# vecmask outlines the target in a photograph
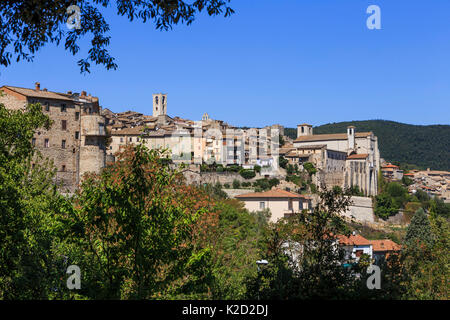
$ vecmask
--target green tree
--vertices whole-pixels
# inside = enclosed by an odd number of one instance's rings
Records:
[[[385,220],[387,220],[389,217],[398,213],[398,209],[394,204],[392,199],[389,195],[385,193],[382,193],[377,196],[376,195],[375,209],[374,211],[377,216]]]
[[[286,169],[286,168],[288,164],[288,160],[282,156],[280,156],[279,159],[279,166],[284,169]]]
[[[34,148],[31,141],[35,131],[39,128],[49,129],[51,123],[48,117],[42,113],[40,104],[29,105],[23,110],[11,111],[0,104],[0,237],[1,241],[0,262],[0,299],[46,299],[54,297],[63,298],[61,288],[65,283],[59,279],[65,274],[64,257],[57,255],[54,249],[58,244],[55,235],[58,225],[57,217],[60,210],[64,210],[67,203],[58,193],[53,182],[55,171],[51,162],[43,158]]]
[[[240,171],[240,175],[245,179],[251,179],[255,177],[256,175],[255,171],[250,169],[243,169],[241,170]]]
[[[416,212],[412,218],[411,222],[408,227],[405,238],[405,244],[409,247],[413,247],[424,243],[428,245],[431,245],[433,241],[433,235],[432,235],[430,222],[425,212],[421,207]]]
[[[118,161],[113,165],[103,170],[101,174],[88,176],[83,182],[80,191],[74,199],[75,209],[64,216],[67,232],[67,245],[72,248],[69,258],[83,270],[85,286],[79,291],[85,296],[97,299],[121,299],[190,298],[207,297],[212,283],[210,260],[211,248],[206,241],[213,227],[217,225],[217,215],[209,198],[200,190],[194,187],[185,185],[180,171],[174,171],[161,160],[159,150],[148,150],[145,146],[139,145],[124,150],[118,157]]]
[[[235,199],[228,199],[217,203],[217,207],[219,212],[219,224],[218,231],[214,236],[212,258],[214,265],[213,269],[214,281],[214,285],[212,288],[212,299],[241,299],[245,297],[245,293],[244,278],[256,275],[255,265],[255,261],[259,259],[258,243],[262,241],[268,221],[268,216],[258,212],[252,213],[248,212],[244,207],[243,203]]]
[[[82,72],[89,72],[91,63],[104,65],[108,70],[118,68],[114,59],[107,50],[111,38],[107,34],[110,28],[101,11],[105,9],[115,1],[118,15],[125,16],[129,21],[140,20],[145,23],[149,21],[155,24],[156,28],[160,30],[167,30],[179,23],[190,25],[198,14],[204,10],[211,16],[223,15],[228,18],[234,11],[228,6],[229,0],[202,0],[193,2],[164,0],[160,1],[142,1],[78,0],[74,1],[60,0],[47,1],[43,0],[2,0],[0,4],[0,13],[2,20],[0,27],[0,33],[4,36],[0,37],[0,64],[6,66],[10,65],[12,57],[18,61],[22,59],[29,61],[33,60],[33,55],[47,43],[54,43],[58,45],[63,42],[66,50],[75,56],[80,50],[80,43],[83,37],[89,34],[93,35],[87,57],[79,60],[78,64]],[[69,30],[66,26],[69,16],[66,11],[70,5],[76,5],[80,7],[80,28]]]
[[[307,162],[303,164],[304,169],[307,171],[310,176],[311,176],[317,173],[317,170],[313,164],[309,162]]]
[[[345,253],[342,247],[336,247],[336,235],[350,233],[339,213],[347,208],[350,203],[350,198],[334,190],[320,193],[320,201],[312,212],[304,212],[270,225],[266,239],[261,248],[261,256],[268,260],[269,264],[254,277],[246,281],[248,298],[275,299],[300,299],[323,298],[327,299],[355,297],[356,279],[352,272],[342,267],[341,263],[344,261]]]

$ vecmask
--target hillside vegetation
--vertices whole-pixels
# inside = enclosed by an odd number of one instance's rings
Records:
[[[431,125],[425,126],[405,124],[392,121],[380,120],[370,120],[366,121],[356,121],[333,123],[322,125],[314,128],[314,134],[339,133],[345,133],[347,126],[351,125],[355,126],[357,132],[372,131],[378,138],[381,157],[389,161],[403,165],[412,164],[422,169],[431,168],[437,170],[450,170],[450,125]],[[292,138],[296,137],[296,128],[285,128],[285,134]]]

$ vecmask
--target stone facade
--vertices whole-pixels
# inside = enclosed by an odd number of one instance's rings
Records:
[[[105,126],[105,120],[101,113],[98,98],[86,95],[84,91],[80,94],[71,92],[63,93],[52,92],[41,88],[37,82],[34,89],[5,86],[1,87],[0,103],[4,104],[7,109],[22,110],[27,104],[40,103],[42,107],[43,112],[49,116],[53,123],[50,130],[40,129],[34,134],[33,143],[37,149],[44,157],[52,160],[57,170],[56,181],[61,184],[61,192],[73,192],[79,184],[84,173],[89,172],[99,172],[101,168],[105,166],[105,141],[106,137]]]
[[[312,163],[318,171],[313,177],[313,182],[321,188],[326,187],[329,189],[335,186],[339,186],[343,188],[348,188],[357,186],[365,195],[372,196],[377,194],[378,181],[378,172],[380,168],[380,156],[378,146],[378,138],[371,132],[356,132],[356,128],[352,126],[348,127],[346,134],[326,134],[314,135],[311,125],[303,124],[298,126],[298,137],[289,148],[285,148],[284,155],[290,163],[301,165],[306,162]]]

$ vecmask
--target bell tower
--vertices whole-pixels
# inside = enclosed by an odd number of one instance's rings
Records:
[[[308,124],[304,123],[306,124],[303,124],[297,125],[297,138],[301,136],[308,136],[313,135],[313,130],[312,125]]]
[[[159,93],[157,94],[153,94],[153,116],[156,117],[167,114],[167,94]]]

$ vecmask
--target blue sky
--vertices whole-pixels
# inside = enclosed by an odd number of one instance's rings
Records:
[[[158,31],[151,25],[116,16],[114,6],[104,12],[110,26],[111,44],[109,49],[120,68],[108,71],[101,66],[93,66],[91,74],[81,75],[75,61],[87,55],[87,45],[80,55],[74,57],[61,46],[48,45],[39,51],[33,63],[22,62],[0,69],[0,84],[33,87],[36,80],[51,91],[86,91],[100,98],[101,105],[116,112],[132,109],[147,114],[152,113],[151,93],[163,92],[168,94],[168,114],[198,121],[204,112],[208,112],[212,118],[224,120],[235,126],[262,126],[277,123],[290,127],[306,122],[316,125],[332,122],[374,119],[385,119],[414,124],[450,124],[450,0],[371,0],[235,0],[230,3],[236,13],[230,18],[210,17],[203,13],[191,26],[178,25],[168,32]],[[366,26],[366,9],[371,3],[381,7],[382,30],[369,30]]]

